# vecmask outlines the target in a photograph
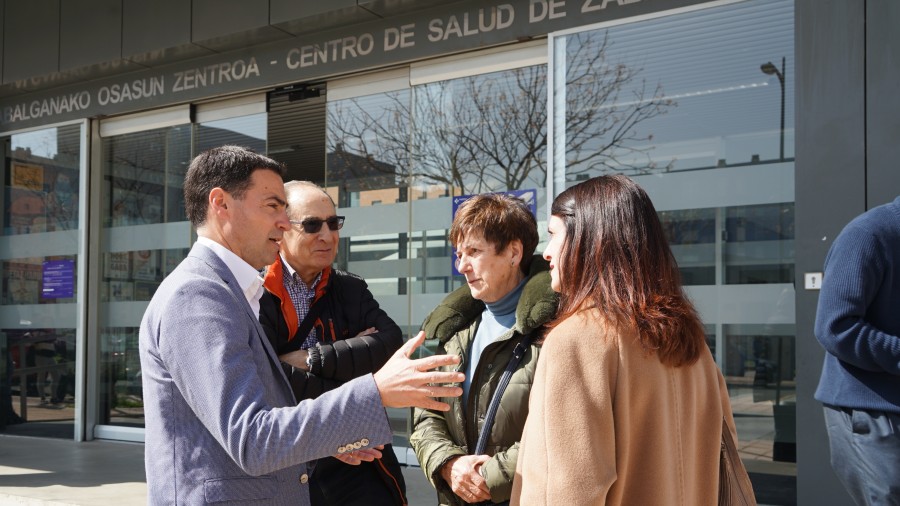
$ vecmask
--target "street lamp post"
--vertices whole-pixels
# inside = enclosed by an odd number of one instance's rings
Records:
[[[781,89],[781,103],[780,126],[780,147],[779,156],[780,160],[784,160],[784,146],[785,124],[785,57],[783,57],[780,71],[771,61],[761,65],[760,70],[767,75],[774,75],[778,78]]]

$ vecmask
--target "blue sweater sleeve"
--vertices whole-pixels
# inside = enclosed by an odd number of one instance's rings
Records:
[[[896,253],[891,251],[893,245],[885,243],[879,235],[874,223],[851,223],[836,239],[826,258],[824,276],[819,298],[815,326],[815,335],[826,351],[844,362],[864,370],[900,375],[900,338],[878,327],[878,321],[884,318],[896,318],[897,311],[892,309],[900,305],[900,293],[892,293],[896,287],[890,286],[890,273],[899,266],[894,266],[892,260]]]

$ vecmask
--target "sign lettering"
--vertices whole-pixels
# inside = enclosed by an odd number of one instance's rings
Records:
[[[113,77],[93,81],[89,87],[77,84],[11,97],[0,101],[3,131],[73,119],[140,111],[145,108],[211,98],[219,95],[295,82],[312,80],[475,48],[507,43],[581,25],[650,12],[652,8],[664,9],[699,3],[706,0],[474,0],[465,4],[401,16],[387,22],[380,20],[232,52],[225,55],[214,55],[129,74],[129,78]],[[61,80],[57,74],[48,77],[24,80],[15,85],[21,90]],[[567,16],[568,9],[580,14]],[[606,8],[613,3],[619,8]]]

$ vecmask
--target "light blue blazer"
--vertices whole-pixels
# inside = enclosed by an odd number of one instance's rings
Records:
[[[232,501],[242,504],[309,505],[308,480],[312,466],[305,463],[346,451],[348,447],[368,447],[391,442],[391,430],[372,375],[365,375],[319,397],[297,404],[278,360],[230,269],[209,248],[196,243],[185,260],[163,281],[149,305],[141,323],[139,341],[145,412],[145,461],[149,505],[177,504],[196,505]]]

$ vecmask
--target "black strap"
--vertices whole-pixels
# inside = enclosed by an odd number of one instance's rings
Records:
[[[320,315],[325,304],[323,300],[319,300],[311,306],[306,316],[299,326],[297,331],[294,335],[293,339],[289,340],[278,352],[279,355],[294,351],[299,350],[311,331],[316,320]]]
[[[487,440],[497,412],[502,395],[508,385],[513,373],[520,363],[532,341],[534,332],[523,337],[521,341],[516,345],[511,358],[501,377],[490,403],[481,432],[479,436],[475,450],[474,455],[480,455],[484,453],[487,444]]]

